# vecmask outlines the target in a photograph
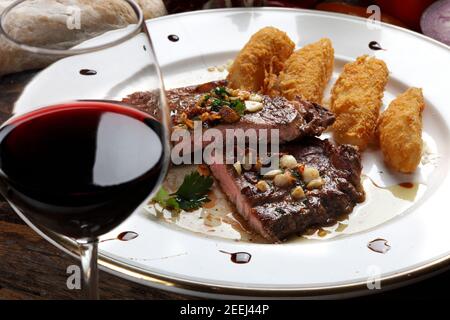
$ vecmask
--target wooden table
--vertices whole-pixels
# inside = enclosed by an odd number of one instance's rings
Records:
[[[21,220],[1,197],[0,202],[0,299],[75,299],[84,298],[80,290],[69,290],[66,286],[67,275],[65,270],[69,265],[78,264],[77,260],[60,251],[38,235]],[[101,272],[100,277],[100,296],[104,299],[185,299],[189,297],[169,293],[153,289]],[[401,289],[385,292],[366,299],[403,298],[426,298],[441,297],[440,293],[448,289],[450,282],[450,272],[446,272],[429,280]],[[25,85],[35,73],[31,72],[25,72],[0,78],[0,122],[5,121],[11,114],[13,104]]]

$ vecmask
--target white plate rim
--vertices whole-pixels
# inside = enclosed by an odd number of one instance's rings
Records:
[[[221,285],[213,283],[201,283],[184,279],[166,276],[162,274],[152,273],[135,266],[131,266],[109,257],[101,256],[99,262],[104,270],[131,280],[148,285],[167,289],[171,291],[193,293],[200,290],[210,296],[215,296],[219,297],[230,296],[283,297],[287,296],[302,297],[351,294],[366,288],[367,282],[358,282],[335,286],[317,288],[313,287],[309,288],[304,287],[297,289],[285,288],[281,289],[241,287]],[[446,255],[439,258],[401,273],[381,278],[380,281],[387,286],[397,285],[404,282],[426,276],[433,272],[441,271],[450,266],[450,255]],[[314,15],[338,17],[345,20],[354,20],[363,21],[367,19],[341,14],[302,9],[263,7],[265,8],[245,8],[217,9],[194,11],[152,19],[152,23],[160,20],[171,19],[186,15],[205,14],[212,12],[232,12],[241,11],[245,12],[272,11],[289,11],[302,12]],[[62,250],[76,256],[74,248],[66,248],[59,243],[65,240],[48,232],[41,231],[21,215],[24,220],[43,237]],[[403,28],[381,22],[382,26],[407,32],[448,50],[450,47],[431,38]]]

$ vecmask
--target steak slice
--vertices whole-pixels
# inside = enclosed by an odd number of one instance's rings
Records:
[[[238,122],[229,124],[223,123],[213,126],[224,134],[226,129],[254,129],[258,132],[261,128],[269,131],[268,138],[270,138],[270,130],[275,129],[279,129],[279,139],[281,144],[299,138],[310,136],[318,136],[330,126],[334,123],[335,118],[333,113],[319,105],[298,99],[295,101],[289,101],[282,97],[275,97],[263,96],[263,109],[254,113],[247,113],[242,116]],[[205,83],[203,84],[168,90],[166,93],[173,123],[177,122],[178,116],[192,108],[194,108],[201,95],[206,93],[219,86],[226,86],[226,80]],[[159,113],[155,99],[155,95],[149,92],[135,92],[121,101],[148,113],[156,118],[159,118]]]
[[[349,145],[334,146],[327,140],[321,140],[317,138],[308,138],[301,141],[289,143],[280,147],[280,153],[293,155],[298,163],[317,168],[324,182],[323,186],[318,189],[308,190],[304,187],[305,197],[299,200],[292,199],[291,188],[280,188],[273,185],[265,192],[259,191],[256,187],[257,181],[261,179],[257,171],[245,171],[239,176],[232,165],[218,164],[211,165],[211,171],[230,201],[235,205],[238,212],[248,223],[252,229],[270,241],[278,242],[294,234],[301,234],[310,228],[335,224],[339,216],[350,213],[356,204],[364,201],[365,196],[360,177],[362,167],[359,153],[356,148]]]

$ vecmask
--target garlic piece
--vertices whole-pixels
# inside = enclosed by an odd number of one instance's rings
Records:
[[[298,164],[297,165],[297,161],[294,156],[290,155],[283,155],[280,160],[280,164],[281,168],[286,168],[291,169],[295,168]]]
[[[295,199],[301,199],[305,197],[305,194],[303,188],[300,186],[298,186],[294,188],[293,189],[291,192],[291,196]]]
[[[282,173],[282,171],[278,169],[274,169],[276,170],[272,170],[264,174],[264,178],[271,179],[272,179],[276,176]]]
[[[307,188],[308,190],[317,189],[321,187],[324,183],[324,181],[323,179],[319,177],[311,181],[307,184]]]
[[[236,171],[238,175],[241,175],[242,171],[242,167],[240,162],[238,160],[233,166]]]
[[[289,174],[291,173],[286,173],[282,174],[279,174],[275,176],[274,180],[274,184],[279,187],[286,187],[290,185],[294,182],[295,179]]]
[[[261,180],[257,182],[256,186],[258,190],[262,192],[266,192],[269,188],[269,186],[267,182],[263,180]]]
[[[320,177],[320,173],[319,172],[316,168],[310,167],[305,167],[302,173],[302,177],[305,183],[307,183],[307,184],[315,179],[319,178]]]
[[[263,104],[260,102],[253,101],[247,100],[245,102],[246,111],[253,113],[259,111],[263,109]]]

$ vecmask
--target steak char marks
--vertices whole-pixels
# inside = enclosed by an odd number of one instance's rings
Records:
[[[298,99],[297,101],[289,101],[281,97],[273,97],[263,96],[263,109],[254,113],[245,113],[238,122],[229,124],[223,123],[214,126],[214,128],[219,130],[224,133],[226,129],[254,129],[258,132],[261,128],[269,131],[275,129],[279,129],[279,142],[283,143],[307,136],[318,136],[330,126],[335,121],[334,114],[319,105]],[[171,113],[172,120],[175,124],[179,116],[183,113],[194,107],[201,96],[206,93],[217,87],[226,86],[227,82],[223,80],[221,81],[215,81],[197,85],[174,89],[166,91],[169,106]],[[152,115],[156,118],[160,118],[159,112],[155,100],[155,96],[149,92],[137,92],[122,100],[124,102]],[[270,132],[267,137],[270,138]]]
[[[335,224],[340,216],[351,212],[356,204],[364,201],[365,195],[360,181],[361,163],[359,152],[353,147],[348,145],[334,146],[326,140],[322,140],[315,138],[308,138],[301,141],[290,143],[280,147],[281,154],[289,154],[294,156],[298,163],[318,169],[325,185],[317,189],[308,190],[304,187],[305,197],[299,200],[292,199],[291,188],[281,188],[271,184],[269,190],[262,192],[257,189],[256,183],[263,178],[255,171],[245,171],[239,176],[232,165],[216,164],[211,165],[211,171],[230,200],[236,207],[238,212],[248,223],[253,230],[272,242],[279,242],[294,234],[302,234],[309,228]]]

